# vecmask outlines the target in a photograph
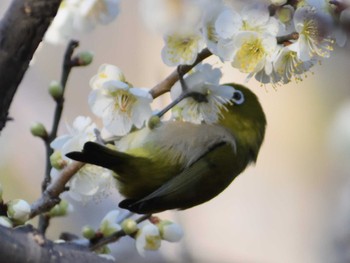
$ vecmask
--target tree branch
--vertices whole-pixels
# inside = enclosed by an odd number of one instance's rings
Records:
[[[170,91],[171,87],[179,80],[178,70],[180,70],[181,71],[183,75],[190,71],[192,68],[201,62],[205,59],[212,55],[212,53],[208,50],[210,49],[205,48],[199,53],[195,62],[191,65],[181,65],[179,69],[175,69],[171,74],[158,84],[151,89],[150,92],[153,98],[156,98],[169,91]]]
[[[0,131],[3,129],[9,119],[8,114],[9,108],[15,93],[27,69],[35,51],[40,43],[47,29],[57,12],[61,0],[13,0],[10,6],[6,12],[0,23]]]
[[[36,230],[32,226],[28,225],[23,227],[13,229],[0,226],[1,245],[0,248],[0,258],[5,260],[8,263],[17,263],[21,262],[34,263],[45,263],[49,262],[54,263],[68,263],[73,262],[96,263],[110,263],[111,261],[103,258],[89,251],[88,247],[68,242],[64,243],[55,243],[46,239]]]
[[[66,167],[59,176],[57,180],[50,185],[48,187],[42,195],[36,202],[32,204],[30,218],[32,218],[42,213],[49,211],[53,207],[60,202],[59,195],[66,190],[66,185],[69,180],[74,176],[74,174],[80,170],[80,168],[84,166],[84,163],[78,162],[74,162]]]

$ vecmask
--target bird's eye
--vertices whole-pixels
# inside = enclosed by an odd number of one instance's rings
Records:
[[[242,92],[238,90],[235,90],[233,96],[232,95],[232,100],[234,103],[239,105],[243,103],[245,99],[244,100],[244,96]]]

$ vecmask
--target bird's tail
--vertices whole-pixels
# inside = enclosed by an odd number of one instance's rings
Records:
[[[118,167],[124,166],[131,161],[138,157],[135,157],[125,153],[116,151],[111,149],[107,147],[94,142],[86,142],[82,152],[71,152],[66,155],[67,157],[77,161],[79,161],[96,165],[101,166],[108,169],[114,170]]]

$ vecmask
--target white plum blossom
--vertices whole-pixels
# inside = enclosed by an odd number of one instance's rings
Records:
[[[98,202],[102,199],[107,197],[110,193],[113,186],[114,188],[115,183],[112,172],[110,170],[97,166],[89,164],[85,164],[72,178],[67,185],[70,189],[66,193],[74,200],[85,204],[92,200]],[[60,171],[52,167],[50,174],[52,179],[55,180],[60,175]]]
[[[150,94],[144,89],[131,87],[126,83],[116,80],[111,80],[103,83],[101,88],[92,90],[89,96],[89,104],[93,113],[98,117],[102,118],[104,127],[111,135],[122,136],[130,132],[133,127],[142,128],[146,120],[152,115],[152,111],[150,105],[152,98]]]
[[[208,49],[212,52],[212,53],[217,54],[217,47],[219,39],[219,36],[215,29],[215,25],[218,15],[225,10],[225,6],[220,2],[222,1],[210,1],[203,15],[202,24],[202,31],[203,37]]]
[[[228,9],[226,8],[219,14],[215,22],[215,30],[219,37],[224,39],[228,39],[234,37],[234,34],[238,33],[241,30],[243,26],[243,22],[242,18],[238,12],[237,12],[233,9]]]
[[[136,236],[136,246],[138,253],[142,256],[144,256],[146,250],[158,250],[161,244],[161,240],[160,233],[158,227],[153,224],[149,223],[145,225],[138,231],[138,232]]]
[[[297,46],[295,43],[288,46],[281,48],[274,60],[273,65],[274,69],[280,78],[282,83],[285,84],[291,81],[292,77],[299,81],[303,79],[302,74],[306,73],[314,64],[314,60],[304,61],[300,60],[297,55]]]
[[[254,75],[256,79],[263,84],[271,83],[275,88],[275,86],[289,83],[293,79],[297,82],[303,80],[304,76],[316,62],[314,59],[307,61],[303,61],[299,59],[297,55],[297,51],[298,45],[295,43],[283,47],[279,47],[275,53],[272,59],[273,63],[273,68],[271,74],[266,74],[264,69]]]
[[[145,89],[132,87],[129,83],[126,82],[124,74],[122,73],[120,69],[112,65],[104,64],[98,69],[98,74],[91,78],[90,85],[92,90],[89,96],[88,102],[93,113],[102,119],[104,127],[111,135],[122,136],[130,132],[133,127],[141,128],[152,114],[152,110],[150,104],[153,99],[149,92]]]
[[[242,72],[247,73],[249,78],[260,71],[264,70],[264,74],[268,75],[272,73],[272,57],[277,47],[277,42],[276,37],[279,30],[280,24],[274,17],[270,17],[267,5],[261,4],[247,5],[240,13],[232,9],[227,9],[221,12],[215,23],[215,29],[219,37],[217,49],[217,54],[223,61],[231,61],[232,66],[238,69]]]
[[[322,23],[321,26],[321,31],[324,31],[326,26],[330,36],[335,42],[338,46],[343,47],[345,44],[347,40],[347,34],[343,29],[343,28],[339,26],[334,18],[334,9],[331,4],[329,0],[307,0],[306,3],[310,6],[316,9],[317,9],[317,13],[319,20],[320,18]],[[342,14],[345,10],[342,11],[339,17],[339,20],[341,23],[342,19]],[[338,2],[341,6],[344,2],[338,1]]]
[[[269,75],[272,71],[272,57],[277,47],[276,38],[272,36],[268,35],[262,35],[256,32],[246,31],[247,32],[242,32],[236,35],[234,42],[235,46],[235,52],[233,56],[232,65],[234,67],[245,73],[254,73],[258,72],[263,69],[265,70],[265,73]]]
[[[114,20],[119,12],[119,0],[63,0],[60,6],[57,14],[45,36],[45,41],[54,44],[63,44],[80,33],[86,33],[94,29],[99,24],[107,24]]]
[[[98,200],[109,194],[109,189],[114,183],[112,173],[110,170],[94,165],[87,164],[82,167],[68,183],[69,187],[68,195],[76,201],[86,202],[92,199]],[[56,138],[50,145],[56,152],[60,152],[62,157],[68,165],[72,161],[64,155],[73,151],[82,151],[84,144],[88,141],[94,141],[96,138],[95,132],[96,126],[89,117],[78,116],[74,121],[72,127],[67,124],[68,134]],[[59,174],[59,170],[52,168],[51,172],[51,176],[54,180]]]
[[[170,35],[166,35],[164,38],[165,45],[163,48],[161,53],[164,63],[169,66],[176,66],[182,64],[193,64],[197,57],[197,55],[204,47],[204,41],[200,32],[199,31],[195,31],[191,33],[185,33],[181,34],[175,33]]]
[[[219,69],[212,69],[208,63],[203,65],[198,65],[193,73],[185,76],[185,82],[190,90],[205,95],[206,101],[199,102],[192,97],[185,98],[180,102],[177,105],[175,109],[175,113],[179,113],[181,118],[186,121],[196,123],[198,124],[204,122],[209,124],[215,123],[219,120],[221,108],[225,107],[224,104],[229,103],[234,93],[234,88],[230,86],[220,86],[219,81],[222,74]],[[174,100],[179,97],[182,91],[181,85],[178,81],[171,90],[171,95]]]
[[[98,166],[87,164],[85,164],[72,178],[69,182],[69,189],[68,193],[70,197],[79,202],[86,203],[91,200],[99,201],[102,199],[107,197],[110,193],[110,189],[114,186],[115,182],[111,171],[107,169]]]
[[[274,17],[270,17],[267,6],[262,4],[248,5],[239,13],[232,9],[227,9],[221,12],[215,23],[215,30],[219,36],[218,47],[218,56],[225,61],[230,61],[234,60],[234,56],[242,43],[237,42],[237,38],[241,38],[243,37],[238,35],[254,34],[261,38],[267,37],[270,39],[276,37],[279,29],[279,23]]]
[[[325,17],[314,7],[307,5],[297,9],[294,15],[294,25],[297,32],[299,33],[297,53],[300,60],[305,61],[309,60],[315,57],[327,58],[330,54],[330,51],[332,51],[334,42],[329,36],[329,29],[327,23],[328,19],[322,19]]]
[[[75,151],[80,151],[83,147],[84,143],[88,141],[93,141],[96,139],[95,130],[97,128],[96,124],[92,122],[91,118],[82,116],[79,116],[74,119],[72,127],[66,124],[66,129],[68,130],[68,134],[63,135],[58,137],[52,141],[50,145],[53,149],[61,151],[62,158],[66,160],[69,159],[65,155],[70,152]]]
[[[275,36],[278,31],[279,22],[275,18],[270,16],[268,6],[264,4],[260,3],[257,3],[245,6],[240,13],[239,13],[232,9],[226,9],[219,15],[215,24],[215,28],[219,35],[224,39],[231,38],[239,31],[252,31],[264,34],[269,34]]]
[[[91,88],[93,89],[97,89],[102,87],[103,83],[110,80],[117,80],[122,82],[126,82],[125,76],[124,76],[123,72],[119,68],[114,65],[108,64],[102,64],[99,68],[97,74],[91,78],[90,83],[89,83]]]

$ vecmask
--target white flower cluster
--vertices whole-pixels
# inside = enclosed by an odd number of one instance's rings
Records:
[[[123,136],[135,129],[143,128],[152,115],[151,103],[152,99],[151,95],[144,89],[132,87],[126,80],[120,69],[115,66],[108,64],[104,64],[99,69],[97,74],[91,79],[90,84],[92,90],[89,96],[89,104],[94,114],[102,119],[103,123],[103,128],[108,134],[118,136]],[[219,82],[222,76],[220,69],[214,68],[209,64],[199,64],[190,73],[185,76],[185,80],[188,87],[191,92],[196,92],[204,95],[206,101],[200,102],[191,97],[184,98],[173,110],[173,118],[199,124],[203,122],[210,124],[216,123],[219,119],[221,110],[225,103],[235,103],[232,98],[235,91],[234,87],[220,85]],[[178,81],[171,89],[171,96],[173,100],[177,99],[182,92],[182,87]]]
[[[176,19],[183,19],[176,28],[174,21],[165,17],[164,12],[168,12],[170,17],[174,16],[173,11],[163,3],[164,10],[161,17],[144,14],[144,18],[155,20],[147,24],[169,24],[168,30],[163,30],[165,46],[162,51],[163,62],[170,66],[176,66],[182,64],[192,64],[196,59],[199,52],[206,46],[210,51],[224,62],[230,62],[233,67],[244,73],[248,73],[248,79],[254,76],[260,83],[284,84],[289,82],[293,79],[301,80],[304,74],[318,61],[323,58],[329,57],[335,42],[340,46],[345,44],[346,36],[336,24],[339,20],[339,16],[346,20],[348,9],[343,10],[340,15],[337,11],[337,6],[326,0],[312,0],[296,1],[276,0],[249,2],[240,11],[222,1],[192,0],[193,1],[178,0],[174,1],[167,0],[163,2],[176,2],[180,6],[184,6],[181,10],[183,16],[177,16]],[[143,6],[150,5],[156,5],[157,0],[142,0]],[[156,11],[150,8],[143,8],[143,12]],[[185,19],[192,14],[197,19]],[[287,3],[294,2],[293,6]]]
[[[115,19],[119,12],[119,0],[63,0],[56,16],[48,30],[45,36],[45,41],[54,44],[61,44],[66,42],[78,34],[88,32],[94,29],[99,24],[107,24]]]
[[[95,237],[96,233],[101,233],[105,238],[123,229],[125,234],[135,238],[135,243],[138,253],[143,256],[145,255],[145,251],[153,250],[157,250],[160,248],[162,240],[170,242],[178,242],[183,238],[184,233],[180,225],[167,220],[160,220],[159,218],[155,218],[156,222],[152,223],[148,221],[143,223],[140,227],[137,222],[130,218],[120,220],[120,210],[112,210],[106,214],[106,216],[102,219],[98,230],[94,231],[91,227],[87,226],[83,227],[83,233],[84,237],[91,239]]]

